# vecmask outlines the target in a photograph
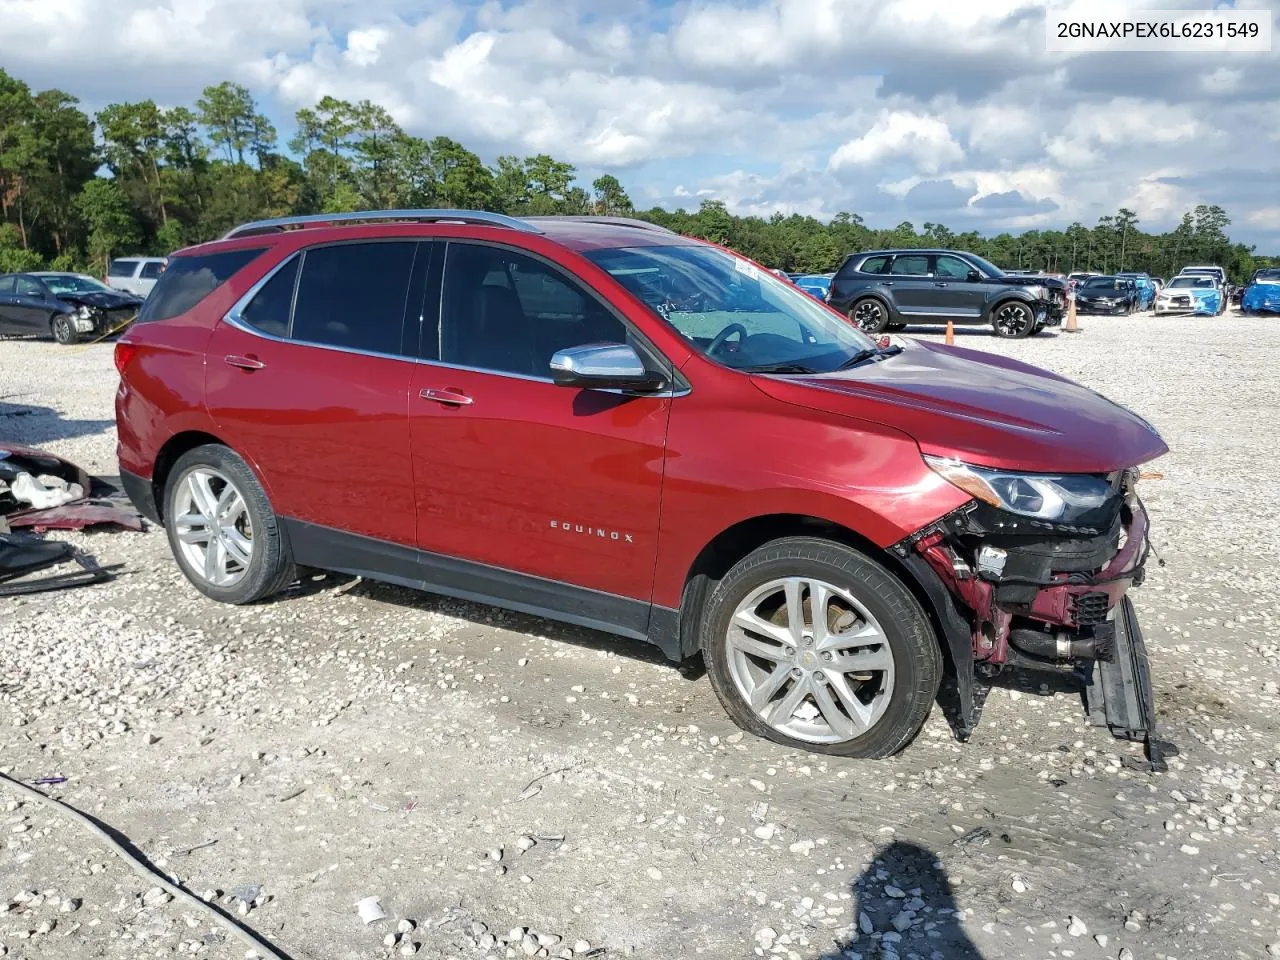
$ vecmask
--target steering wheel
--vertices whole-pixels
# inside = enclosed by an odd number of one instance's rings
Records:
[[[734,322],[724,327],[713,339],[707,349],[707,354],[714,354],[720,349],[731,335],[735,332],[739,334],[740,341],[744,340],[748,335],[746,328],[740,323]]]

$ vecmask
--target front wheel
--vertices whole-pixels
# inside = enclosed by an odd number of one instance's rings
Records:
[[[57,314],[51,320],[51,331],[56,343],[63,345],[70,345],[77,342],[78,336],[71,318],[64,314]]]
[[[852,323],[866,333],[873,334],[882,332],[889,323],[889,316],[887,308],[877,297],[866,297],[855,302],[850,309],[849,316]]]
[[[993,322],[993,329],[997,336],[1004,338],[1025,338],[1031,333],[1035,325],[1035,321],[1029,306],[1018,301],[1010,301],[997,305]]]
[[[901,750],[917,736],[937,694],[941,672],[941,653],[929,620],[912,594],[884,567],[851,548],[830,541],[800,537],[777,540],[758,549],[739,562],[716,587],[704,610],[700,626],[703,651],[711,684],[730,717],[744,730],[785,746],[852,758],[884,758]]]
[[[227,447],[210,443],[187,452],[174,464],[165,487],[164,523],[173,554],[184,574],[198,590],[216,601],[245,605],[280,591],[294,579],[295,571],[288,541],[260,484],[245,462]]]

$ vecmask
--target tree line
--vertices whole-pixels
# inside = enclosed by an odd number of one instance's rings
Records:
[[[296,133],[282,148],[279,135],[245,86],[230,82],[207,87],[192,106],[162,107],[152,100],[108,105],[90,117],[74,97],[58,89],[36,92],[0,68],[0,272],[45,268],[102,272],[112,256],[143,253],[162,256],[184,246],[215,238],[241,222],[284,215],[421,207],[484,209],[516,215],[591,214],[635,216],[727,245],[769,266],[797,272],[831,272],[849,252],[870,248],[935,246],[970,250],[1008,269],[1142,271],[1166,277],[1188,262],[1220,263],[1236,278],[1280,259],[1260,256],[1225,233],[1231,219],[1219,206],[1199,205],[1167,234],[1146,233],[1131,209],[1101,218],[1095,226],[983,236],[974,231],[954,233],[942,224],[904,222],[889,230],[871,228],[855,213],[839,213],[829,224],[806,216],[738,217],[717,200],[704,200],[697,211],[637,210],[616,176],[600,175],[588,187],[578,184],[576,167],[547,155],[498,157],[492,165],[449,137],[423,138],[404,132],[385,109],[366,100],[353,103],[328,96],[295,114]]]

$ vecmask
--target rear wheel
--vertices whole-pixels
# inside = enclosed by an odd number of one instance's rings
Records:
[[[875,297],[865,297],[855,302],[850,309],[849,317],[853,324],[865,332],[871,334],[882,332],[889,324],[889,316],[887,308],[883,302]]]
[[[164,523],[172,551],[186,577],[204,594],[224,603],[247,604],[281,591],[296,577],[290,547],[263,489],[243,459],[222,445],[210,444],[195,448],[182,456],[173,467],[166,482]]]
[[[993,323],[994,333],[1003,338],[1023,338],[1029,336],[1035,325],[1034,317],[1029,306],[1019,301],[1006,301],[995,308]]]
[[[727,712],[738,725],[756,735],[793,748],[856,758],[887,757],[913,741],[928,715],[940,682],[941,654],[930,623],[912,594],[887,570],[863,554],[840,544],[814,538],[786,538],[763,546],[739,562],[716,587],[705,608],[699,628],[710,681]]]
[[[55,314],[51,321],[51,332],[56,342],[62,345],[69,345],[77,342],[78,336],[71,318],[64,314]]]

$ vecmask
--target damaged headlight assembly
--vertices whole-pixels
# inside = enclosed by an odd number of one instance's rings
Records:
[[[1112,484],[1104,478],[1086,474],[1037,474],[1006,471],[970,465],[958,460],[923,455],[929,467],[950,483],[979,500],[999,509],[1030,518],[1064,524],[1074,523],[1106,504],[1115,494]]]

